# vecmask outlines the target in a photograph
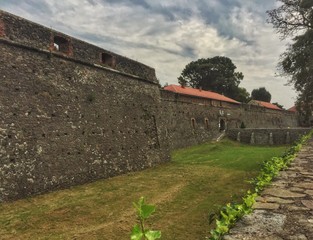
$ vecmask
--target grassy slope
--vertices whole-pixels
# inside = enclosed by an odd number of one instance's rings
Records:
[[[163,239],[167,240],[184,239],[203,239],[209,230],[208,221],[208,215],[226,203],[238,199],[250,187],[246,180],[256,176],[262,161],[271,157],[281,155],[286,147],[260,147],[241,145],[226,140],[221,143],[211,143],[176,151],[173,155],[173,161],[151,169],[100,181],[90,184],[14,202],[0,205],[0,239],[102,239],[115,240],[129,239],[129,231],[136,220],[134,211],[131,203],[137,200],[141,195],[145,196],[148,202],[157,204],[157,212],[152,218],[153,228],[162,230]]]

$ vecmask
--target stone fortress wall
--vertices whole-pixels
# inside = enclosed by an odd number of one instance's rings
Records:
[[[209,140],[215,139],[221,134],[221,130],[226,129],[240,129],[242,123],[248,128],[283,128],[298,127],[298,122],[296,114],[286,111],[273,110],[253,105],[243,104],[237,104],[201,98],[186,96],[167,91],[161,90],[161,99],[162,97],[161,111],[162,119],[167,122],[164,126],[170,149],[175,149],[202,143]],[[223,129],[223,124],[225,124]]]
[[[0,72],[1,76],[0,93],[0,200],[14,199],[54,189],[66,187],[145,168],[169,160],[169,152],[166,144],[159,140],[158,126],[162,124],[158,109],[161,103],[159,89],[153,69],[137,62],[117,55],[60,33],[4,12],[0,12],[1,37],[0,42]],[[108,63],[102,57],[112,58]],[[60,46],[54,46],[55,41]]]
[[[227,128],[238,128],[243,121],[247,127],[297,127],[297,119],[295,114],[284,111],[267,110],[256,106],[233,104],[201,98],[180,95],[160,89],[154,69],[132,60],[5,12],[0,11],[0,74],[1,78],[0,89],[0,201],[7,201],[88,182],[150,167],[169,160],[170,150],[211,140],[219,135],[221,122]]]

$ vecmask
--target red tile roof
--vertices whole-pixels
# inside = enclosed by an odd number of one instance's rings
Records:
[[[295,112],[297,112],[296,106],[294,106],[290,108],[289,107],[288,111]]]
[[[173,92],[180,94],[193,96],[216,100],[233,103],[239,104],[241,103],[232,99],[217,93],[209,91],[192,88],[188,87],[184,87],[176,85],[169,85],[163,88],[165,90]]]
[[[282,110],[282,109],[275,105],[271,103],[257,100],[252,100],[248,103],[251,104],[262,106],[266,108],[277,110]]]

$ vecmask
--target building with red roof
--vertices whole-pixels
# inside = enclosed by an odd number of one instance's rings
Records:
[[[288,109],[288,111],[293,112],[297,112],[296,106],[292,106],[292,107]]]
[[[295,105],[287,110],[290,112],[297,113],[299,116],[299,121],[301,126],[304,126],[308,127],[308,126],[312,127],[313,125],[313,111],[310,116],[306,116],[305,111],[303,111],[298,112],[297,108]],[[313,108],[312,106],[311,109]],[[303,108],[301,109],[303,110]]]
[[[257,100],[252,100],[247,104],[255,105],[263,107],[274,110],[284,110],[275,105],[271,103]]]
[[[209,99],[215,100],[232,103],[237,104],[241,104],[241,103],[233,99],[227,97],[223,95],[210,91],[202,90],[189,87],[185,87],[177,85],[172,84],[165,87],[164,86],[164,90],[169,91],[180,94],[185,95],[192,96]]]

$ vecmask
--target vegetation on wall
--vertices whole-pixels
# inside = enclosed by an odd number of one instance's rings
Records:
[[[285,107],[277,102],[271,104],[278,106],[276,107],[278,107],[282,109],[285,109],[283,108]]]

